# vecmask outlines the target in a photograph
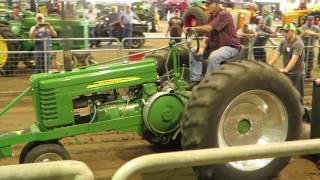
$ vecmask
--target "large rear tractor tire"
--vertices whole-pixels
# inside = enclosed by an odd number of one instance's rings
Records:
[[[157,71],[159,76],[162,76],[166,74],[166,64],[167,58],[169,54],[170,49],[168,48],[157,51],[153,51],[155,52],[145,56],[148,57],[155,58],[157,62]],[[179,62],[180,67],[185,67],[185,69],[188,69],[189,65],[189,52],[188,48],[183,46],[179,46],[178,48],[179,50],[180,64]],[[173,61],[170,57],[169,59],[168,68],[169,71],[172,70],[173,66]]]
[[[182,121],[182,146],[184,150],[196,149],[225,147],[254,144],[265,144],[295,140],[299,139],[303,110],[298,92],[293,86],[290,80],[284,75],[270,66],[262,63],[247,61],[238,61],[222,65],[219,71],[208,75],[193,89],[191,98],[186,107],[185,117]],[[200,179],[209,179],[213,178],[217,180],[221,179],[225,180],[232,179],[261,180],[271,179],[279,173],[289,162],[289,157],[282,158],[274,158],[240,161],[194,168]]]
[[[5,74],[10,74],[15,73],[13,72],[17,70],[17,66],[19,61],[18,54],[5,53],[5,52],[0,54],[0,68],[2,68]],[[3,40],[1,41],[0,42],[0,51],[19,51],[21,47],[21,46],[20,42],[16,41],[7,41]],[[9,25],[4,24],[0,24],[0,39],[16,39],[16,38],[15,34],[11,31]]]
[[[184,14],[183,17],[184,22],[184,26],[189,27],[193,27],[206,24],[207,22],[207,18],[208,18],[204,10],[204,9],[199,6],[194,6],[189,8],[188,8]]]

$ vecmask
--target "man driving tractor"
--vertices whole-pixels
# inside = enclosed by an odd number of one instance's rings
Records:
[[[207,58],[208,62],[206,73],[213,72],[217,70],[221,64],[232,58],[236,56],[239,51],[240,47],[240,42],[236,35],[236,31],[231,14],[223,9],[220,4],[222,4],[220,0],[207,0],[202,2],[206,5],[209,16],[208,20],[208,24],[200,26],[186,28],[187,33],[191,29],[198,33],[205,33],[205,38],[201,41],[199,51],[195,54],[189,54],[190,70],[190,83],[187,89],[191,89],[200,82],[203,76],[202,72],[203,64],[203,60]]]

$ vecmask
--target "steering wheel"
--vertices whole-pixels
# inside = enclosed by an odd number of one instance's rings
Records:
[[[198,35],[196,31],[191,27],[187,29],[186,35],[186,39],[187,45],[189,49],[192,52],[190,53],[197,54],[199,51],[199,42],[200,40]],[[196,40],[196,48],[192,47],[192,40],[196,39],[194,40]]]

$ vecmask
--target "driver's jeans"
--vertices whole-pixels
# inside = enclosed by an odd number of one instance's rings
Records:
[[[208,63],[207,67],[206,74],[209,73],[217,71],[220,65],[226,61],[236,56],[238,52],[238,50],[239,49],[228,46],[223,46],[216,50],[211,52],[208,58]],[[189,54],[190,72],[190,80],[191,82],[196,81],[200,81],[203,77],[202,71],[203,65],[203,58],[201,57],[197,57],[191,53]]]

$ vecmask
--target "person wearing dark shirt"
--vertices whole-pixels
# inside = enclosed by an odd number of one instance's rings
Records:
[[[169,23],[169,24],[166,35],[166,37],[169,32],[170,32],[170,37],[174,38],[181,37],[182,33],[183,25],[183,21],[179,15],[180,13],[178,9],[175,10],[175,14],[174,16],[170,18]],[[181,39],[174,39],[177,43],[181,42]]]
[[[307,66],[306,69],[306,78],[311,78],[311,74],[313,69],[314,55],[314,47],[308,47],[310,46],[314,46],[317,37],[320,37],[320,28],[315,25],[314,24],[314,16],[308,16],[305,24],[301,26],[301,30],[303,31],[302,38],[303,41],[305,46],[306,46],[306,56],[304,60],[305,60]]]
[[[197,54],[195,55],[191,53],[189,56],[190,66],[190,83],[187,89],[192,89],[195,85],[199,83],[203,77],[202,71],[203,59],[207,59],[208,63],[206,73],[210,73],[218,70],[219,66],[223,63],[237,55],[239,51],[240,47],[240,43],[238,37],[237,39],[236,31],[231,14],[221,8],[221,4],[220,0],[207,0],[202,2],[206,4],[208,14],[209,14],[208,24],[200,26],[186,28],[187,33],[189,28],[192,28],[195,32],[200,33],[205,33],[206,38],[201,41],[199,50]],[[208,54],[208,57],[204,57],[203,54]]]
[[[141,24],[141,21],[137,15],[132,11],[131,7],[131,3],[127,2],[129,3],[126,3],[124,11],[119,15],[119,22],[122,29],[122,37],[125,38],[129,38],[133,37],[133,25],[134,19],[137,19]],[[130,47],[131,47],[132,41],[132,39],[129,39],[127,45],[125,46]]]
[[[281,72],[285,73],[286,76],[291,80],[293,84],[299,92],[301,96],[301,102],[303,102],[304,90],[304,76],[305,72],[304,67],[304,58],[305,56],[304,45],[302,41],[296,34],[299,31],[297,27],[292,23],[285,25],[282,30],[284,33],[285,39],[281,42],[277,52],[275,53],[274,54],[270,61],[269,60],[267,64],[274,65],[281,55],[283,56],[283,68],[280,69]]]
[[[244,56],[247,60],[249,57],[248,58],[249,53],[248,51],[250,44],[251,42],[252,44],[252,39],[256,37],[257,35],[257,33],[253,30],[250,28],[249,29],[249,24],[245,23],[247,24],[244,24],[242,28],[238,30],[237,35],[240,39],[240,44],[241,44],[245,47],[244,52],[245,55]]]
[[[116,7],[112,7],[111,9],[111,13],[107,16],[108,18],[109,23],[108,26],[109,32],[109,36],[110,38],[114,37],[115,26],[118,22],[119,24],[119,13],[117,11]],[[112,39],[111,41],[107,44],[112,44]]]
[[[226,0],[225,5],[225,7],[233,9],[235,5],[231,0]]]
[[[254,58],[257,62],[258,61],[266,62],[267,56],[266,58],[266,54],[265,47],[268,41],[269,37],[275,37],[276,35],[277,34],[273,33],[271,29],[265,25],[265,20],[261,18],[258,23],[257,30],[256,28],[257,37],[254,43],[254,47],[258,47],[253,49],[254,53]]]

